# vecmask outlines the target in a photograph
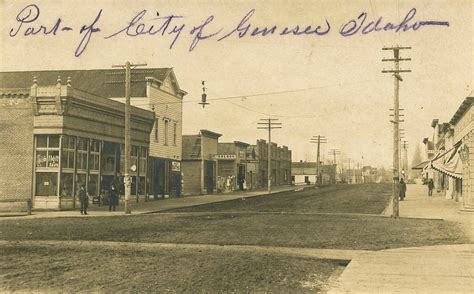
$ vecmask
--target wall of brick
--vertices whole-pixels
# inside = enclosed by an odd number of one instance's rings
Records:
[[[7,98],[0,98],[0,195],[0,199],[15,199],[22,200],[31,199],[32,193],[32,175],[33,153],[33,113],[30,99],[26,98],[17,99]],[[2,203],[1,207],[17,205]]]

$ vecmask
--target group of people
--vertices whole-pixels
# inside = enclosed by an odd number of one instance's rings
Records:
[[[399,189],[399,200],[402,201],[403,201],[406,196],[407,187],[405,182],[403,178],[401,180],[400,178]],[[432,196],[433,194],[434,184],[433,179],[429,179],[427,183],[428,191],[428,196]]]
[[[78,197],[80,202],[80,209],[81,215],[88,215],[87,211],[89,203],[89,192],[87,192],[84,185],[81,185],[80,189],[78,193]],[[119,196],[119,192],[114,184],[112,184],[109,191],[108,203],[109,205],[109,211],[115,211],[116,209],[116,205],[118,205]]]

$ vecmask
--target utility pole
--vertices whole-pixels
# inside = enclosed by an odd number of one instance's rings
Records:
[[[317,149],[316,168],[316,176],[315,181],[316,185],[321,185],[322,181],[320,174],[320,144],[324,144],[327,143],[327,138],[326,140],[325,136],[317,135],[318,136],[313,136],[310,141],[310,143],[316,143],[317,145]]]
[[[272,175],[271,164],[271,130],[273,129],[277,129],[282,128],[280,123],[275,121],[279,120],[277,119],[267,118],[269,119],[259,119],[262,121],[266,121],[257,123],[258,126],[257,129],[264,129],[268,130],[268,147],[267,151],[268,167],[268,173],[267,177],[268,183],[268,193],[271,193],[271,182],[272,178],[271,173]]]
[[[399,166],[400,164],[399,171],[399,177],[402,177],[405,169],[404,164],[403,160],[402,162],[402,157],[403,151],[402,142],[404,138],[405,132],[404,134],[404,129],[401,129],[399,125]],[[402,122],[403,122],[403,120],[399,120]],[[402,110],[401,108],[400,111]]]
[[[349,165],[348,174],[351,180],[350,182],[353,183],[353,181],[351,181],[355,178],[351,175],[351,158],[347,158],[348,164]],[[354,174],[354,170],[352,173]]]
[[[340,150],[338,149],[331,149],[328,154],[331,155],[333,155],[335,168],[336,176],[337,174],[337,166],[336,155],[339,155],[340,154]]]
[[[394,58],[385,58],[381,60],[384,62],[389,61],[394,63],[394,69],[388,70],[382,70],[382,73],[389,73],[393,74],[394,78],[394,95],[393,120],[390,121],[393,123],[393,172],[392,198],[392,202],[393,206],[392,217],[399,217],[399,201],[398,197],[399,185],[399,143],[400,145],[399,136],[399,123],[401,122],[399,116],[399,82],[403,80],[399,73],[406,72],[411,72],[411,70],[406,70],[400,69],[399,62],[402,61],[411,61],[411,58],[400,58],[399,50],[404,50],[411,49],[411,47],[402,47],[397,45],[393,47],[385,47],[381,50],[389,50],[393,51]]]
[[[407,152],[408,147],[408,143],[406,140],[402,140],[404,141],[401,141],[401,149],[403,150],[401,158],[402,164],[405,171],[404,177],[408,178],[408,156]]]
[[[125,214],[131,214],[130,204],[129,204],[131,193],[131,182],[130,173],[131,151],[130,114],[130,105],[131,73],[131,67],[135,68],[141,66],[147,66],[147,64],[132,64],[128,61],[123,65],[114,65],[111,67],[118,68],[125,68],[125,139],[125,144],[124,156],[125,160],[124,165],[124,179],[125,193],[124,210]],[[110,83],[123,83],[123,81],[116,81]]]

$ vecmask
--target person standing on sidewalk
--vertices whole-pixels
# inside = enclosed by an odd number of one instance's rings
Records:
[[[433,191],[434,187],[434,184],[432,179],[429,179],[427,186],[428,186],[428,196],[432,196]]]
[[[109,200],[109,211],[114,211],[116,210],[116,206],[118,201],[118,192],[115,186],[116,185],[111,185]]]
[[[406,184],[403,179],[403,178],[400,179],[399,190],[399,197],[400,201],[403,201],[406,195],[406,192],[407,188]]]
[[[88,214],[87,211],[89,199],[88,198],[88,194],[85,190],[85,186],[83,185],[82,185],[79,192],[79,198],[81,206],[81,215],[83,214],[87,215]]]

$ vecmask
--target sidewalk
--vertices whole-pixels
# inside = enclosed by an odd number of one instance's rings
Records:
[[[394,249],[371,252],[367,252],[354,257],[329,293],[391,292],[408,293],[474,293],[474,244],[461,244],[462,245],[447,245]],[[474,214],[458,212],[462,204],[446,198],[440,193],[433,193],[432,197],[427,196],[426,185],[407,185],[407,196],[404,201],[400,201],[400,217],[439,219],[458,223],[470,239],[474,243],[474,229],[473,224]],[[387,208],[385,213],[390,216],[391,208]]]
[[[169,198],[158,200],[150,200],[146,202],[142,200],[137,204],[132,196],[131,202],[130,200],[132,215],[153,213],[176,208],[187,207],[211,203],[258,196],[268,195],[267,189],[259,189],[248,191],[237,191],[228,193],[212,194],[192,196],[186,196],[178,198]],[[98,206],[95,204],[89,204],[88,215],[81,215],[79,209],[63,211],[33,211],[31,215],[27,215],[23,213],[16,213],[0,212],[0,222],[2,219],[23,218],[21,219],[40,218],[71,217],[117,216],[120,215],[125,216],[123,205],[117,206],[116,212],[108,212],[108,206]],[[315,186],[278,186],[272,188],[272,194],[304,188],[312,188]]]
[[[462,205],[462,200],[455,202],[454,199],[446,199],[442,193],[433,192],[433,196],[429,197],[427,195],[427,189],[426,185],[409,184],[411,185],[407,185],[407,196],[404,201],[400,201],[399,208],[400,217],[420,218],[437,219],[441,219],[459,224],[464,231],[471,242],[474,242],[474,214],[467,212],[460,212]],[[391,207],[386,209],[386,214],[391,215]]]

